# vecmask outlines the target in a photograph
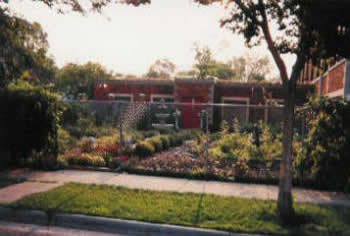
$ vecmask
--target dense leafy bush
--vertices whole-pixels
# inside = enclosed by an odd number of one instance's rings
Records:
[[[323,97],[311,100],[307,106],[308,110],[308,122],[310,126],[306,139],[303,145],[304,147],[295,160],[294,165],[297,171],[297,175],[301,176],[310,175],[320,187],[331,189],[344,190],[349,184],[349,180],[350,174],[349,170],[350,162],[350,104],[341,99],[331,99]]]
[[[145,157],[153,155],[155,152],[155,148],[150,142],[146,141],[141,141],[136,144],[135,153],[137,155],[141,157]]]
[[[163,135],[159,137],[161,138],[160,139],[162,143],[163,150],[166,150],[170,148],[170,142],[169,135]]]
[[[29,158],[33,151],[39,152],[56,153],[57,149],[56,140],[60,106],[58,104],[58,99],[57,95],[42,87],[35,87],[25,83],[19,83],[21,84],[11,85],[6,89],[0,90],[0,106],[3,112],[0,117],[0,150],[4,152],[10,152],[13,159]]]
[[[148,142],[154,147],[155,151],[155,152],[159,152],[163,151],[163,146],[162,141],[160,137],[161,136],[154,136],[154,137],[147,139],[147,143]]]
[[[74,136],[70,135],[71,134],[62,128],[59,128],[58,131],[58,149],[59,153],[64,153],[64,151],[68,149],[75,144],[76,144],[77,140]]]
[[[101,156],[95,154],[89,153],[80,153],[79,151],[73,150],[72,151],[72,152],[66,154],[65,158],[69,165],[91,166],[96,167],[102,167],[106,165],[105,161],[104,160]]]

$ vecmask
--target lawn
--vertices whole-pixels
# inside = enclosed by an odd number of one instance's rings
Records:
[[[12,204],[17,207],[39,209],[46,211],[55,209],[59,212],[91,215],[171,224],[217,229],[235,232],[264,233],[303,235],[350,235],[350,208],[296,203],[295,206],[299,224],[288,226],[281,223],[276,213],[276,202],[242,198],[188,193],[161,192],[130,189],[114,186],[69,183],[46,192],[31,195]]]

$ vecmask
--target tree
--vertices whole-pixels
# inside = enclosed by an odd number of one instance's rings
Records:
[[[109,72],[101,65],[97,63],[89,62],[83,65],[79,65],[71,63],[65,65],[57,72],[55,84],[57,89],[63,94],[69,98],[74,99],[78,99],[82,95],[87,95],[88,99],[92,99],[94,94],[94,84],[99,80],[105,80],[114,79],[113,73]]]
[[[192,78],[196,77],[196,70],[190,69],[192,70],[185,70],[177,72],[176,76],[181,77],[188,77]]]
[[[210,64],[208,72],[208,76],[209,75],[216,77],[220,79],[229,80],[234,80],[236,79],[234,71],[231,66],[229,62],[227,63],[213,60]]]
[[[29,80],[40,82],[49,82],[53,80],[56,67],[53,59],[47,56],[48,44],[47,39],[47,35],[43,30],[40,24],[35,22],[31,23],[19,17],[9,15],[8,10],[4,9],[0,7],[0,43],[1,47],[0,54],[0,87],[5,87],[12,81],[23,77]]]
[[[235,57],[230,61],[233,72],[236,79],[237,80],[244,82],[260,82],[266,79],[269,74],[271,70],[271,67],[270,62],[267,56],[263,57],[255,56],[251,54],[248,53],[238,57]]]
[[[195,58],[196,64],[193,66],[197,69],[198,73],[198,78],[201,79],[206,79],[209,73],[210,63],[211,65],[212,59],[212,54],[210,49],[208,46],[204,46],[202,47],[197,44],[194,45],[195,53]]]
[[[154,62],[150,67],[146,75],[146,76],[156,78],[170,78],[174,73],[176,68],[175,64],[170,61],[171,60],[164,58],[166,59],[159,59]]]
[[[279,70],[284,92],[283,158],[281,163],[278,202],[278,211],[282,219],[288,221],[294,215],[294,211],[291,191],[292,187],[292,176],[291,169],[293,156],[292,145],[295,114],[296,84],[304,64],[311,58],[317,58],[330,56],[335,51],[328,50],[336,48],[333,44],[345,38],[336,35],[344,34],[349,30],[350,22],[344,21],[336,15],[338,10],[342,14],[348,21],[350,16],[345,15],[350,9],[350,4],[339,1],[295,0],[227,0],[226,7],[230,16],[222,20],[221,25],[227,27],[235,33],[238,33],[244,36],[246,44],[250,47],[258,45],[263,41],[265,41],[276,65]],[[286,65],[281,55],[289,53],[296,55],[296,60],[289,76]],[[323,17],[325,24],[329,31],[325,32],[319,24],[313,25],[312,16]],[[205,5],[215,2],[219,0],[195,0],[195,1]],[[322,6],[324,11],[320,14],[314,6]],[[274,25],[278,28],[275,34],[271,30]],[[330,37],[324,37],[333,33],[331,40],[326,40]],[[331,14],[329,11],[332,5]]]

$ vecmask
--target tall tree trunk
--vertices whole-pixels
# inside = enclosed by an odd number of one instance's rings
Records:
[[[284,83],[283,87],[285,91],[284,92],[284,110],[283,141],[282,139],[283,147],[283,156],[280,167],[280,179],[279,183],[278,206],[278,211],[282,219],[283,220],[290,221],[294,215],[294,211],[292,197],[292,174],[291,167],[292,169],[293,152],[292,141],[293,143],[294,125],[295,117],[294,113],[296,96],[296,83],[291,79],[288,83]]]

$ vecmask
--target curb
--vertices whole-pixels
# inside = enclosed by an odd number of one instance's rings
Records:
[[[28,210],[4,207],[0,207],[0,220],[4,220],[25,223],[29,224],[48,225],[59,227],[87,230],[91,230],[99,232],[119,234],[138,235],[173,235],[196,236],[206,236],[223,235],[227,236],[231,235],[240,236],[247,236],[251,234],[232,233],[209,229],[205,229],[190,227],[186,227],[174,225],[148,223],[139,221],[115,219],[103,217],[98,217],[76,214],[70,214],[56,213],[49,221],[49,216],[46,212],[34,210]]]

